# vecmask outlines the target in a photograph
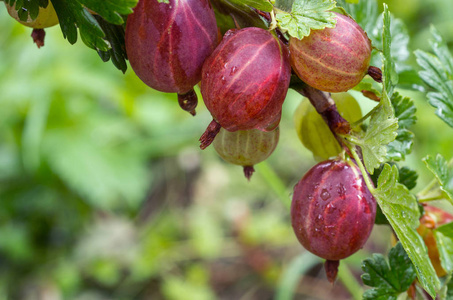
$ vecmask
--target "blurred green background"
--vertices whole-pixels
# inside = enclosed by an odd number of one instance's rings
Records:
[[[130,68],[124,75],[109,63],[103,63],[95,52],[79,42],[72,47],[63,37],[58,26],[46,30],[46,45],[39,50],[31,41],[31,31],[10,18],[0,2],[0,299],[175,299],[291,299],[291,290],[295,290],[294,299],[351,299],[350,289],[360,293],[360,261],[371,253],[388,251],[390,230],[384,226],[376,226],[365,248],[343,262],[340,268],[340,280],[333,287],[327,283],[320,261],[304,251],[295,238],[289,220],[289,206],[292,187],[315,162],[299,141],[293,125],[292,114],[302,98],[290,90],[284,107],[279,146],[267,162],[259,164],[250,182],[244,178],[240,167],[227,164],[218,158],[212,146],[202,152],[198,147],[198,139],[210,121],[209,113],[200,102],[195,119],[178,107],[175,95],[156,92],[141,83]],[[429,24],[435,24],[449,45],[453,45],[453,2],[449,0],[392,0],[387,2],[392,13],[406,22],[411,38],[410,46],[428,51]],[[418,190],[431,179],[420,159],[427,155],[441,153],[448,159],[452,158],[453,130],[437,118],[421,92],[402,92],[416,100],[418,123],[412,129],[416,136],[413,151],[405,163],[420,172]],[[364,111],[374,104],[361,99]]]

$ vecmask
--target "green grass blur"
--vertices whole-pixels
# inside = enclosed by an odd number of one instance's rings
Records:
[[[129,68],[124,75],[109,62],[104,64],[95,52],[79,41],[72,46],[64,39],[58,26],[46,30],[46,45],[39,50],[32,42],[31,31],[10,18],[0,2],[0,300],[13,299],[97,299],[271,299],[289,283],[282,279],[299,276],[291,267],[305,252],[295,238],[290,224],[288,207],[293,186],[315,162],[310,152],[303,148],[294,129],[292,115],[301,98],[291,90],[284,105],[280,142],[276,150],[266,163],[258,164],[250,183],[244,178],[240,167],[228,165],[218,158],[212,146],[202,152],[198,147],[198,139],[211,119],[201,100],[194,118],[179,108],[175,95],[156,92],[144,85]],[[419,187],[431,179],[420,159],[440,152],[448,159],[452,158],[453,130],[437,118],[422,93],[410,92],[418,107],[414,149],[406,163],[420,173]],[[405,21],[409,28],[412,48],[426,49],[429,23],[435,24],[451,45],[453,41],[452,0],[410,1],[388,1],[391,12]],[[334,288],[327,284],[318,260],[305,254],[306,264],[315,266],[296,289],[296,299],[351,299],[341,281]],[[367,246],[344,263],[356,277],[360,274],[360,261],[374,251],[387,251],[390,244],[388,227],[377,226]],[[370,103],[362,103],[364,110]]]

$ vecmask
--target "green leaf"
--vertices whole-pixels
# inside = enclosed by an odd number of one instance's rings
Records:
[[[384,256],[380,254],[373,254],[372,258],[365,259],[362,263],[362,271],[367,272],[362,275],[363,282],[367,285],[373,287],[373,289],[368,290],[363,294],[363,299],[377,300],[397,299],[397,296],[401,293],[406,292],[416,277],[415,269],[401,243],[397,243],[389,252],[389,262],[387,262]]]
[[[385,161],[387,153],[387,145],[395,139],[397,135],[398,124],[397,120],[394,116],[392,107],[390,101],[384,92],[380,102],[371,114],[370,123],[365,133],[362,133],[360,137],[350,139],[351,142],[361,147],[363,155],[364,162],[367,169],[370,174],[373,174],[375,168],[377,168]],[[345,139],[349,139],[347,135]]]
[[[89,47],[96,50],[107,51],[109,50],[109,46],[108,42],[104,40],[105,35],[95,18],[77,1],[73,0],[53,0],[52,2],[57,13],[60,22],[60,26],[64,37],[67,38],[70,43],[73,44],[77,41],[77,28],[78,28],[83,42]]]
[[[419,225],[419,221],[420,213],[416,199],[403,184],[398,183],[397,179],[399,176],[397,167],[386,164],[378,180],[378,185],[373,194],[382,210],[415,267],[419,281],[425,290],[434,298],[440,287],[440,282],[430,261],[428,256],[427,249],[421,236],[417,233],[416,229]]]
[[[95,0],[78,0],[81,4],[92,10],[101,16],[107,21],[114,24],[122,24],[125,22],[120,14],[127,15],[133,12],[133,8],[138,4],[138,0],[101,0],[103,1]]]
[[[258,10],[267,12],[271,12],[273,9],[273,5],[267,0],[228,0],[229,2],[234,4],[238,6],[247,6],[252,7]]]
[[[395,115],[398,119],[399,128],[408,128],[416,123],[417,119],[416,115],[416,107],[413,102],[410,98],[401,96],[399,93],[395,92],[391,100],[394,109]]]
[[[387,145],[387,159],[390,160],[397,161],[404,160],[406,155],[410,154],[412,149],[414,134],[406,129],[402,129],[398,128],[397,135],[396,139]]]
[[[110,24],[100,16],[94,16],[105,33],[106,35],[105,39],[108,41],[111,47],[108,51],[104,51],[98,50],[98,53],[104,62],[108,61],[111,57],[114,66],[120,70],[125,73],[127,69],[127,65],[126,61],[127,57],[126,51],[124,46],[125,44],[125,31],[123,26],[119,25]]]
[[[416,185],[418,177],[418,175],[416,171],[412,170],[405,166],[400,168],[395,162],[390,162],[389,165],[394,166],[394,165],[398,167],[398,171],[399,175],[398,182],[406,186],[409,190],[413,189]],[[370,176],[373,182],[374,186],[377,186],[379,176],[383,170],[385,165],[386,164],[382,164],[378,169],[375,169],[375,172],[371,175]]]
[[[335,1],[331,0],[295,0],[292,6],[291,12],[279,11],[276,15],[278,25],[283,31],[287,31],[290,36],[300,39],[309,35],[311,30],[322,29],[327,27],[331,28],[335,27],[336,21],[334,13],[328,11],[335,8]]]
[[[416,108],[413,102],[410,98],[406,97],[403,98],[399,93],[395,92],[392,98],[392,105],[394,109],[395,115],[398,119],[398,125],[397,136],[395,140],[388,145],[388,149],[387,158],[395,161],[404,160],[406,155],[410,154],[412,148],[414,135],[414,134],[405,128],[407,128],[412,125],[416,122]]]
[[[434,229],[434,233],[437,247],[439,251],[441,263],[442,267],[449,273],[453,273],[453,222],[438,227],[438,228]]]
[[[409,190],[413,189],[416,185],[418,177],[418,175],[416,171],[412,170],[407,167],[403,167],[399,169],[399,177],[398,181],[402,184],[406,186]]]
[[[438,154],[435,159],[431,156],[426,156],[423,160],[428,169],[434,174],[440,186],[440,188],[446,195],[448,200],[453,204],[453,168],[449,167],[448,163],[442,155]]]
[[[388,6],[384,3],[383,22],[383,31],[382,35],[383,39],[383,85],[386,92],[389,98],[392,98],[393,90],[396,85],[398,81],[398,75],[395,69],[395,63],[392,57],[391,46],[392,39],[390,27],[390,14],[388,10]]]
[[[435,91],[427,94],[430,104],[436,108],[436,115],[438,116],[451,127],[453,127],[453,58],[447,46],[436,29],[432,25],[431,30],[434,40],[430,42],[431,47],[434,53],[432,54],[419,50],[414,51],[418,61],[416,62],[424,69],[418,73],[421,78],[425,83],[427,85]]]

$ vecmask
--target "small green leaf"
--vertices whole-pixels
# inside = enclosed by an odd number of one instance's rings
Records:
[[[331,28],[335,27],[336,21],[334,13],[328,11],[335,8],[335,1],[331,0],[297,0],[293,3],[291,12],[280,11],[276,15],[278,25],[283,31],[287,31],[290,36],[300,39],[309,35],[312,29],[323,29],[327,27]]]
[[[392,57],[391,46],[392,38],[391,33],[391,29],[390,14],[388,10],[388,6],[384,3],[383,22],[383,31],[382,35],[383,39],[383,82],[384,88],[390,98],[392,98],[393,90],[396,85],[398,81],[398,75],[395,69],[395,63]]]
[[[429,259],[426,247],[423,240],[416,230],[419,225],[419,219],[420,213],[416,199],[403,184],[398,183],[397,179],[399,176],[397,167],[386,164],[378,180],[378,185],[373,194],[382,210],[415,267],[418,278],[424,289],[434,298],[440,287],[440,282]]]
[[[373,174],[375,168],[377,168],[385,161],[387,153],[387,145],[395,139],[397,135],[398,124],[397,120],[394,116],[392,107],[390,101],[384,92],[380,102],[371,115],[370,123],[365,133],[356,139],[352,139],[351,142],[361,147],[363,155],[364,162],[367,169],[370,174]]]
[[[120,69],[124,74],[127,69],[127,65],[126,61],[127,57],[126,51],[124,46],[125,42],[125,32],[124,27],[120,25],[116,25],[109,23],[100,16],[94,16],[105,33],[106,35],[105,39],[108,41],[112,48],[107,51],[98,50],[98,53],[103,61],[105,62],[111,59],[116,68]]]
[[[437,109],[435,114],[451,127],[453,127],[453,58],[447,46],[436,29],[432,25],[431,30],[434,40],[430,43],[433,50],[434,54],[429,53],[416,49],[415,54],[417,58],[417,63],[424,69],[418,73],[421,78],[434,92],[430,92],[427,94],[430,104]]]
[[[453,273],[453,222],[438,227],[438,228],[434,229],[434,233],[437,247],[439,251],[441,262],[442,267],[449,273]]]
[[[362,270],[367,273],[362,274],[362,279],[365,284],[374,288],[369,290],[368,290],[363,294],[363,299],[380,299],[384,300],[391,299],[397,299],[397,296],[401,293],[406,292],[416,277],[415,269],[401,243],[397,243],[397,245],[390,250],[388,263],[383,255],[379,254],[373,254],[372,258],[368,258],[362,262]]]
[[[138,0],[101,0],[103,1],[95,0],[78,0],[81,4],[94,11],[101,16],[110,23],[117,24],[123,24],[124,21],[121,14],[126,15],[132,13],[134,8],[138,2]]]
[[[72,0],[53,0],[52,2],[59,18],[60,22],[60,26],[64,37],[67,38],[70,43],[73,44],[77,41],[77,28],[79,29],[82,40],[87,46],[96,50],[100,50],[105,51],[109,50],[109,46],[108,42],[104,40],[105,35],[95,18],[86,10],[83,7],[78,1]]]
[[[395,115],[398,119],[398,125],[397,136],[395,140],[388,145],[388,149],[387,158],[395,161],[404,160],[406,155],[410,154],[412,149],[414,134],[405,128],[407,128],[412,125],[416,122],[416,108],[413,102],[410,98],[406,97],[403,98],[399,93],[395,92],[392,97],[391,101],[395,112]]]
[[[418,177],[418,175],[416,171],[412,170],[407,167],[403,167],[399,169],[399,177],[398,181],[402,184],[406,186],[409,190],[413,189],[416,185]]]
[[[405,166],[400,168],[395,162],[390,162],[389,165],[394,166],[394,165],[398,167],[398,171],[399,175],[398,182],[406,186],[409,190],[413,189],[416,185],[418,177],[418,175],[416,171],[412,170]],[[375,169],[375,172],[371,175],[370,176],[375,186],[377,186],[378,179],[380,175],[384,168],[385,164],[383,164],[377,169]]]
[[[447,162],[442,155],[438,154],[435,159],[431,156],[426,156],[423,160],[428,169],[434,174],[440,186],[440,188],[446,195],[448,200],[453,204],[453,168],[449,167]]]
[[[394,109],[395,115],[398,119],[399,128],[408,128],[416,123],[417,119],[415,114],[417,109],[413,102],[410,98],[401,96],[399,93],[395,92],[391,100]]]
[[[414,134],[408,130],[399,128],[397,131],[397,135],[396,139],[387,145],[387,159],[390,160],[397,161],[404,160],[406,155],[410,154],[412,149]]]

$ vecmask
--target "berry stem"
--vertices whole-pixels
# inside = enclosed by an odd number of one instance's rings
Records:
[[[189,113],[195,117],[196,113],[195,109],[198,103],[198,99],[196,94],[194,90],[193,89],[188,92],[184,94],[178,94],[178,102],[181,108]]]
[[[199,140],[201,144],[200,143],[200,148],[203,150],[209,146],[214,140],[214,139],[219,132],[221,128],[221,126],[217,121],[213,120],[212,120],[210,124],[208,126],[206,130],[200,138]]]
[[[367,74],[371,76],[376,82],[382,83],[382,72],[380,68],[372,66],[371,65],[368,69]]]
[[[41,48],[43,45],[44,47],[45,33],[44,29],[33,29],[31,36],[34,42],[37,46],[39,48]]]
[[[334,283],[338,273],[338,269],[340,262],[339,260],[334,260],[336,261],[330,260],[326,260],[325,265],[324,263],[325,270],[327,277],[328,281],[333,284]]]
[[[422,203],[425,202],[440,200],[445,199],[445,196],[441,194],[439,194],[431,197],[421,198],[417,198],[418,202]]]
[[[243,169],[245,177],[250,181],[251,177],[255,171],[253,166],[244,166]]]
[[[367,171],[362,161],[357,152],[355,147],[352,146],[350,149],[351,154],[360,170],[362,174],[362,176],[369,190],[373,195],[375,190],[374,184],[371,181]]]

